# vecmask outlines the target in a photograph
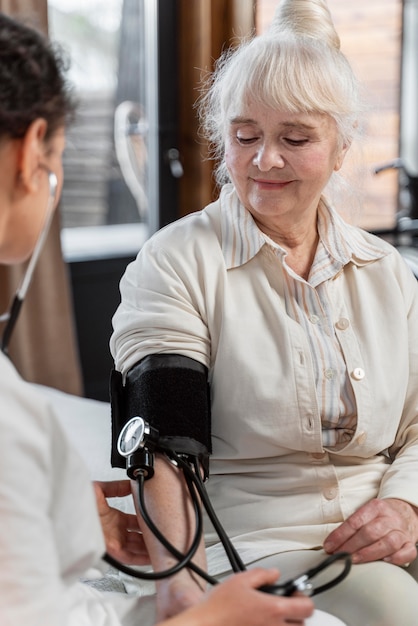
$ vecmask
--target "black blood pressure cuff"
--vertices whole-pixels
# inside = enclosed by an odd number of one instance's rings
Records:
[[[162,443],[178,453],[191,454],[200,458],[207,456],[211,453],[211,428],[208,371],[206,367],[194,359],[176,354],[156,354],[145,357],[128,372],[124,386],[121,373],[113,369],[110,380],[110,388],[112,419],[112,439],[111,462],[113,467],[126,468],[126,459],[120,455],[117,449],[118,437],[125,424],[134,416],[140,416],[159,432]]]

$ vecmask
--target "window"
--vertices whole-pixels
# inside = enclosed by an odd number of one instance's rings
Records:
[[[67,52],[71,62],[69,77],[75,88],[79,104],[75,123],[68,129],[66,149],[64,155],[64,186],[60,205],[63,230],[62,237],[64,254],[67,260],[90,257],[115,256],[139,249],[147,235],[177,216],[176,193],[176,118],[176,60],[174,0],[88,0],[48,0],[50,38],[58,42]]]
[[[418,176],[418,117],[417,113],[418,91],[418,42],[417,38],[418,26],[418,0],[404,0],[404,21],[403,44],[402,76],[401,119],[401,147],[402,155],[409,173],[417,182]],[[415,202],[418,202],[418,192],[415,186]],[[417,209],[413,217],[418,218]]]

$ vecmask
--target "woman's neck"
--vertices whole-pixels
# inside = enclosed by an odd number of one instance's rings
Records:
[[[299,276],[306,280],[308,279],[315,256],[319,239],[317,228],[317,220],[315,215],[315,220],[310,224],[297,225],[293,224],[290,228],[276,228],[257,222],[258,227],[271,239],[287,251],[286,264]]]

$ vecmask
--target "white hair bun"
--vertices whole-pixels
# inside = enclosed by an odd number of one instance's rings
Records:
[[[335,28],[329,9],[325,0],[281,0],[275,12],[269,31],[273,36],[275,32],[289,31],[296,35],[304,36],[308,36],[319,40],[338,50],[340,49],[340,40]]]

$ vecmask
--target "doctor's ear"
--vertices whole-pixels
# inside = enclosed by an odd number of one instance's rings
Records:
[[[43,165],[45,157],[45,138],[48,126],[46,120],[42,118],[38,118],[31,123],[22,139],[19,161],[19,178],[28,193],[35,193],[38,191],[42,178],[41,166]]]

